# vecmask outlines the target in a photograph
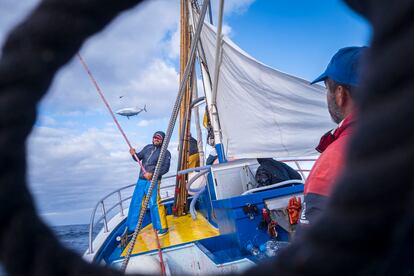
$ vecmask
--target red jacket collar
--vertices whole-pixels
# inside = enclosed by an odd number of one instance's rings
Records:
[[[351,126],[354,124],[355,120],[355,115],[351,113],[344,120],[340,122],[337,128],[329,131],[322,136],[318,145],[315,149],[319,152],[321,153],[332,143],[336,140],[343,135],[350,133],[352,130]]]

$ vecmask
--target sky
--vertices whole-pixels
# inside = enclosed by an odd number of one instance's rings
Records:
[[[78,60],[72,59],[57,75],[49,91],[38,107],[38,118],[27,143],[28,153],[28,182],[41,217],[49,224],[56,225],[88,223],[93,208],[98,200],[113,190],[135,182],[138,175],[137,164],[132,161],[126,144],[119,133]],[[179,0],[151,0],[117,17],[105,30],[86,41],[80,51],[101,87],[113,109],[147,106],[148,112],[129,119],[117,117],[134,147],[138,149],[149,143],[154,132],[166,129],[178,89],[179,27]],[[324,70],[332,55],[341,47],[369,45],[371,30],[369,25],[340,1],[333,0],[300,1],[296,0],[225,0],[224,32],[238,45],[256,59],[276,69],[311,81]],[[2,44],[8,32],[38,4],[40,0],[0,0],[0,44]],[[178,138],[174,136],[169,149],[173,157],[170,173],[175,172]],[[212,0],[213,22],[217,22],[218,0]]]

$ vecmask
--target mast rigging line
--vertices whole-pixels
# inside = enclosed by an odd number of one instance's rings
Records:
[[[212,13],[211,2],[209,2],[209,20],[211,25],[213,25],[213,18]]]
[[[132,149],[132,147],[129,140],[126,135],[115,116],[110,106],[92,73],[89,68],[88,66],[82,57],[78,52],[77,56],[88,75],[93,83],[97,91],[108,110],[116,125],[130,149]],[[154,233],[156,240],[158,249],[158,253],[160,260],[160,265],[162,273],[162,275],[166,276],[165,265],[163,259],[162,252],[158,235],[154,227]],[[134,156],[140,167],[144,174],[146,171],[144,167],[138,157],[136,153],[134,153]]]
[[[207,90],[211,97],[212,78],[209,70],[207,66],[207,60],[202,41],[199,38],[198,45],[198,55],[199,63],[201,74],[202,82],[205,94],[207,107],[209,105],[209,101],[207,95]],[[215,210],[212,202],[211,193],[209,185],[206,185],[208,192],[209,199],[210,205],[212,212],[212,217],[216,218]],[[189,10],[190,12],[190,16],[192,20],[192,25],[191,23],[193,33],[195,33],[196,20],[193,11],[194,11],[191,6]],[[206,111],[209,118],[211,124],[213,124],[212,117],[210,113],[210,109],[207,109]],[[200,13],[199,8],[195,4],[196,12]],[[209,7],[211,7],[211,2],[209,2]],[[207,145],[208,143],[208,137],[207,139]],[[204,153],[206,150],[204,147]],[[215,136],[213,139],[216,140]]]
[[[197,79],[196,75],[193,75],[193,96],[192,101],[190,105],[191,110],[192,109],[194,114],[194,118],[197,136],[197,145],[199,156],[200,165],[204,167],[205,161],[203,145],[203,139],[200,121],[199,105],[204,101],[205,103],[205,96],[199,97],[198,98]]]
[[[218,145],[222,144],[222,133],[219,120],[216,102],[217,91],[213,91],[215,86],[217,90],[218,83],[220,64],[217,60],[218,60],[222,53],[222,28],[223,20],[224,0],[220,0],[219,7],[219,20],[217,28],[216,49],[215,65],[214,72],[209,70],[207,66],[207,61],[206,56],[203,45],[200,39],[199,44],[198,56],[201,62],[200,63],[201,74],[203,81],[203,85],[205,92],[206,96],[206,100],[208,108],[208,113],[210,120],[211,126],[213,131],[214,143]],[[220,163],[221,162],[224,161],[222,157],[223,155],[219,153],[218,149]],[[193,22],[195,22],[195,17],[192,13]],[[214,83],[214,80],[217,80],[217,83]],[[219,150],[222,152],[222,149]],[[196,24],[192,24],[193,26]]]
[[[223,18],[224,0],[220,0],[219,9],[219,16],[218,20],[216,44],[215,63],[215,67],[213,83],[212,98],[212,105],[216,107],[216,103],[218,84],[220,67],[221,63],[222,45],[222,28]]]
[[[160,154],[148,192],[140,211],[139,219],[135,230],[129,246],[128,251],[122,264],[121,270],[124,271],[127,266],[134,246],[139,232],[141,229],[144,216],[146,210],[152,193],[158,178],[160,172],[161,164],[164,162],[165,156],[174,128],[178,115],[180,104],[181,103],[190,72],[195,60],[195,57],[198,40],[199,40],[208,5],[211,0],[205,0],[203,3],[201,14],[197,27],[196,32],[194,39],[191,43],[190,54],[189,59],[185,68],[184,75],[180,83],[179,90],[166,133],[166,136],[162,145]]]

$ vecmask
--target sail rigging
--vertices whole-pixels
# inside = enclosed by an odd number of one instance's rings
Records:
[[[219,122],[219,130],[216,123],[214,131],[220,133],[226,157],[231,158],[292,157],[316,155],[315,143],[322,134],[320,130],[328,130],[334,127],[326,110],[325,89],[318,85],[310,85],[307,81],[276,70],[256,60],[241,49],[228,38],[224,36],[220,42],[221,49],[217,85],[212,97],[206,90],[206,99],[209,104],[215,105]],[[217,36],[215,27],[205,21],[200,39],[205,59],[203,66],[210,69],[216,67]],[[211,85],[206,78],[203,78],[205,87]],[[198,17],[195,10],[194,16]]]

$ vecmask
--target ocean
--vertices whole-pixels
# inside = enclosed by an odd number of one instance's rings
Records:
[[[51,227],[60,241],[67,247],[75,251],[80,254],[84,253],[88,247],[88,238],[89,228],[88,230],[89,224],[84,224],[82,225],[77,225],[55,226]]]
[[[88,234],[89,228],[88,230],[89,225],[86,224],[82,225],[76,225],[56,226],[50,227],[55,233],[59,240],[67,247],[73,250],[82,256],[88,247]],[[3,271],[0,265],[0,276],[8,275]]]

